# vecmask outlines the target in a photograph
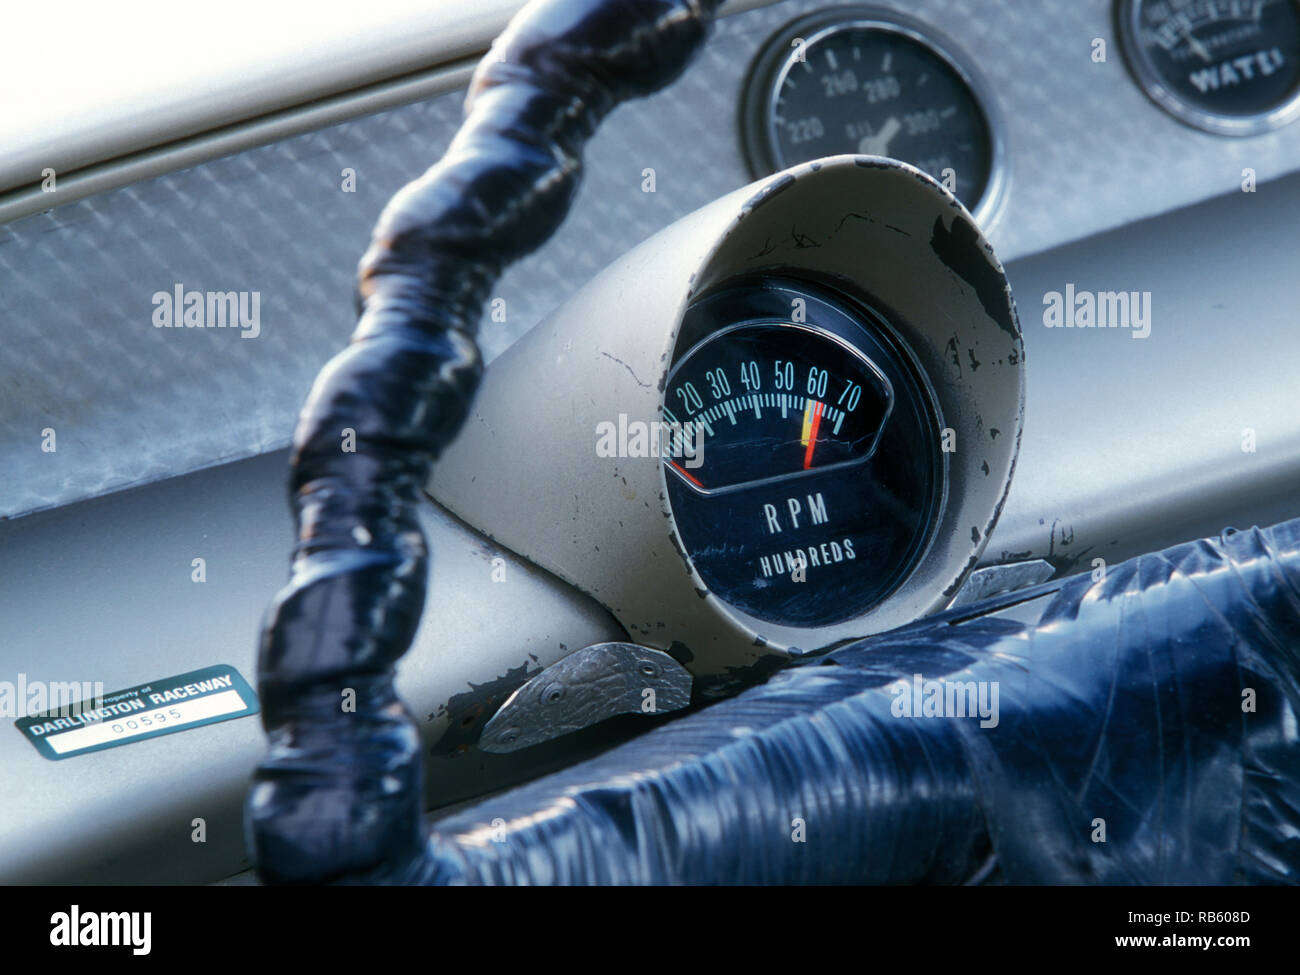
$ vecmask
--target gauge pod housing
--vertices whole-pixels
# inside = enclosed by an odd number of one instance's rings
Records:
[[[724,686],[789,657],[901,625],[946,606],[985,547],[1010,485],[1022,430],[1025,350],[1005,272],[966,209],[941,185],[912,166],[877,156],[837,156],[798,166],[756,182],[688,215],[621,257],[490,365],[463,433],[436,465],[429,493],[467,523],[603,602],[637,642],[669,652],[709,686]]]

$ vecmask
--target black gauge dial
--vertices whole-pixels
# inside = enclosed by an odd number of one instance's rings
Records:
[[[812,159],[846,153],[888,156],[915,165],[949,187],[970,210],[988,211],[997,163],[995,140],[987,113],[973,90],[972,75],[953,58],[948,47],[909,21],[846,8],[793,22],[775,35],[756,60],[744,106],[742,125],[752,168],[758,176]]]
[[[1121,38],[1132,70],[1152,100],[1182,121],[1218,134],[1250,135],[1285,124],[1300,115],[1300,5],[1294,0],[1121,0],[1119,11]]]
[[[818,328],[779,322],[756,322],[727,329],[706,340],[680,363],[669,382],[664,413],[670,423],[693,424],[700,449],[689,458],[670,461],[672,471],[700,493],[728,491],[865,461],[871,457],[893,405],[893,389],[884,375],[855,348]]]
[[[684,548],[709,588],[727,602],[758,619],[790,625],[825,626],[864,613],[901,583],[922,552],[941,504],[943,479],[934,400],[881,316],[820,289],[766,281],[715,293],[691,306],[682,329],[689,348],[677,358],[666,384],[663,419],[679,438],[665,462],[669,498]]]

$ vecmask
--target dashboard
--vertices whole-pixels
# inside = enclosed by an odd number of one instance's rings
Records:
[[[697,61],[668,89],[615,111],[588,146],[584,181],[567,220],[546,247],[507,270],[483,313],[478,336],[489,369],[479,419],[505,438],[522,412],[556,417],[554,440],[490,445],[486,427],[454,446],[429,489],[442,506],[424,516],[437,555],[428,609],[450,651],[425,632],[403,665],[401,693],[418,713],[448,802],[519,777],[519,766],[473,751],[485,722],[526,680],[578,647],[629,638],[708,664],[709,644],[675,649],[660,633],[670,601],[721,617],[754,657],[860,635],[863,618],[891,626],[954,603],[957,571],[1034,568],[1016,584],[1076,573],[1200,535],[1295,517],[1300,442],[1293,381],[1300,364],[1300,292],[1294,237],[1300,182],[1300,7],[1292,0],[881,0],[867,5],[781,0],[729,4]],[[14,139],[0,173],[0,453],[6,478],[0,500],[0,589],[9,671],[31,670],[30,657],[128,689],[166,673],[194,673],[222,661],[251,677],[260,617],[281,579],[290,541],[283,506],[284,451],[310,382],[352,331],[355,262],[385,201],[444,152],[460,124],[471,67],[517,3],[490,3],[475,11],[376,4],[350,58],[310,57],[318,73],[259,73],[250,98],[213,113],[202,92],[154,93],[164,125],[137,116],[102,143],[69,120],[50,135],[47,168],[37,138]],[[43,756],[12,732],[0,758],[23,772],[11,806],[49,810],[49,829],[0,810],[0,851],[13,879],[64,877],[83,836],[75,806],[132,781],[164,798],[101,824],[110,837],[80,876],[221,879],[244,867],[238,805],[264,740],[253,722],[233,720],[85,759],[76,796]],[[949,242],[927,210],[846,239],[899,242],[879,268],[839,244],[840,278],[814,273],[827,229],[776,206],[723,254],[673,253],[682,280],[667,285],[637,246],[758,178],[838,153],[896,157],[926,173],[972,213],[971,237]],[[600,422],[619,418],[617,394],[633,396],[665,434],[669,458],[635,487],[600,472],[613,500],[606,509],[572,481],[599,461]],[[936,260],[933,240],[989,258],[983,275],[944,274],[945,302],[988,319],[970,333],[933,325],[919,344],[913,307],[881,296],[915,262]],[[642,539],[669,520],[696,576],[681,575],[675,551],[604,544],[633,497]],[[196,800],[210,801],[211,845],[156,839],[158,823],[188,820]],[[385,63],[377,38],[416,17],[446,25],[445,43],[399,44]],[[599,305],[581,291],[613,261],[662,307],[607,291]],[[845,178],[844,187],[874,187],[873,214],[907,199],[904,183]],[[547,316],[587,300],[583,340]],[[807,274],[773,273],[760,258],[775,253]],[[849,188],[834,203],[847,223],[860,202]],[[873,504],[845,519],[846,499],[874,491]],[[1019,312],[988,298],[1009,282]],[[190,563],[201,556],[212,580],[195,586]],[[842,287],[856,273],[878,288]]]
[[[56,194],[42,191],[39,169],[0,198],[0,269],[5,275],[4,310],[12,339],[0,356],[7,397],[0,421],[0,446],[15,463],[2,514],[13,517],[285,446],[303,390],[350,329],[351,269],[384,200],[445,149],[460,120],[467,68],[439,67],[426,73],[107,160],[59,175]],[[971,95],[952,77],[956,116],[992,139],[992,185],[974,201],[983,228],[1004,264],[1287,175],[1300,157],[1300,127],[1286,125],[1244,138],[1211,133],[1185,123],[1152,101],[1125,56],[1115,6],[1106,0],[1032,5],[926,0],[875,6],[887,22],[922,25],[929,58],[969,67]],[[615,113],[590,146],[585,183],[569,219],[548,248],[508,270],[482,323],[481,342],[489,360],[504,350],[616,254],[763,171],[762,140],[746,132],[774,77],[763,61],[807,17],[836,23],[859,16],[852,7],[788,0],[724,16],[698,62],[670,89]],[[156,294],[259,292],[259,340],[214,331],[201,343],[176,342],[176,330],[152,327]],[[31,429],[56,428],[79,449],[34,455],[27,448]],[[378,113],[385,100],[409,98],[420,87],[449,90]],[[927,162],[936,130],[915,136],[916,161]],[[125,424],[140,424],[141,437],[123,446],[113,432]],[[861,119],[879,138],[895,113]],[[58,355],[56,368],[42,368],[53,350],[75,346],[86,356]],[[970,161],[953,165],[957,180],[979,180]],[[278,261],[266,262],[249,240],[274,248]],[[242,138],[261,144],[229,154]],[[191,422],[198,408],[217,422]],[[320,128],[322,118],[358,115]],[[837,44],[835,31],[811,45]],[[852,139],[816,149],[850,147]]]

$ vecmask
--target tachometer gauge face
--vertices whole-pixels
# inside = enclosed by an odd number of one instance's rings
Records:
[[[933,397],[879,315],[816,290],[770,282],[716,294],[692,305],[683,326],[683,337],[700,334],[677,359],[666,385],[662,419],[677,438],[664,461],[670,501],[684,548],[711,592],[757,619],[792,625],[826,625],[862,614],[901,583],[922,553],[942,501],[943,469]]]
[[[672,471],[700,493],[727,491],[869,460],[894,404],[892,386],[875,365],[850,345],[817,328],[778,322],[758,322],[729,328],[706,340],[683,360],[670,379],[664,413],[670,423],[692,423],[700,448],[693,471],[683,459],[669,461]]]
[[[1121,0],[1118,13],[1121,39],[1131,68],[1149,96],[1173,116],[1194,126],[1223,135],[1251,135],[1274,128],[1300,117],[1300,4],[1293,0]]]
[[[819,157],[848,153],[888,156],[915,165],[949,187],[977,217],[987,217],[993,201],[995,176],[1000,176],[1000,155],[988,114],[974,90],[973,74],[952,56],[951,48],[909,21],[890,15],[888,20],[845,8],[790,23],[772,38],[756,60],[742,112],[742,127],[752,170],[761,175]]]

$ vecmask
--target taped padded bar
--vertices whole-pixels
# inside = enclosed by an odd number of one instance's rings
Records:
[[[618,749],[439,821],[423,855],[380,880],[426,883],[900,883],[984,879],[1047,883],[1296,883],[1300,871],[1300,520],[1187,544],[1117,565],[1098,583],[1086,575],[1065,582],[1035,626],[987,615],[958,624],[942,618],[876,637],[779,673],[762,686],[661,727]],[[932,685],[943,688],[942,709],[951,709],[947,687],[976,690],[964,699],[975,717],[926,717]]]
[[[562,222],[580,180],[582,148],[603,117],[622,101],[655,91],[677,77],[702,43],[718,0],[542,0],[518,14],[477,69],[467,102],[467,120],[441,161],[395,196],[382,215],[359,271],[360,319],[349,346],[326,365],[313,386],[294,435],[290,487],[299,533],[290,582],[269,609],[259,653],[259,689],[270,750],[257,771],[246,809],[247,842],[264,881],[300,882],[344,877],[396,859],[405,863],[421,849],[421,758],[416,728],[392,689],[393,666],[410,645],[423,611],[429,557],[415,511],[433,462],[460,430],[483,369],[473,335],[483,304],[505,266],[544,243]],[[343,711],[344,691],[355,693],[355,712]]]

